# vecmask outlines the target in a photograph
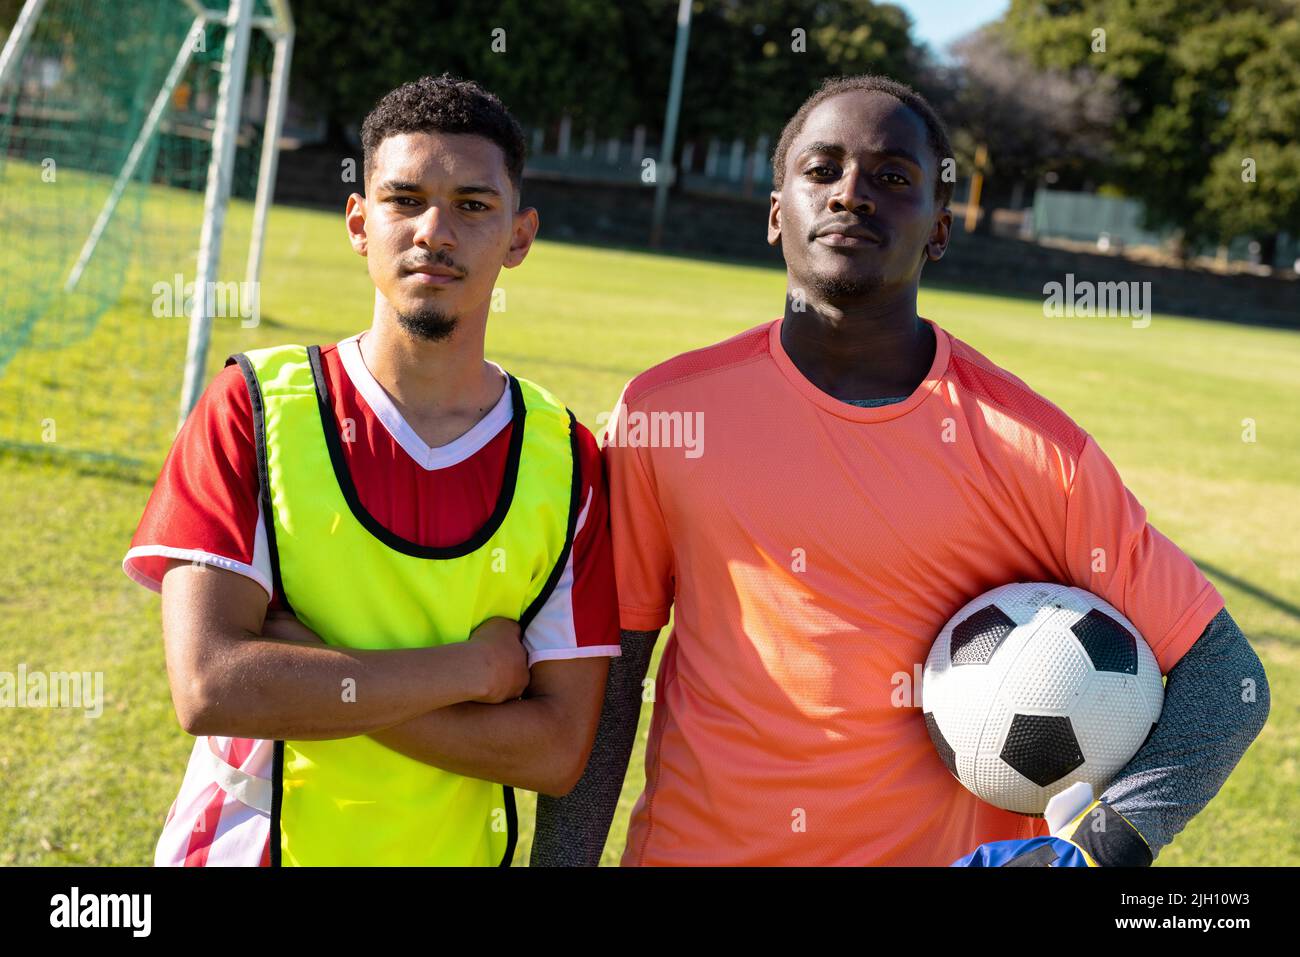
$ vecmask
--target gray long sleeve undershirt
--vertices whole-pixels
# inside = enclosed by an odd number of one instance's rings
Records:
[[[1163,711],[1152,734],[1101,797],[1127,819],[1145,839],[1155,857],[1217,793],[1266,722],[1270,707],[1270,690],[1262,664],[1226,608],[1220,611],[1167,676]]]
[[[561,799],[538,793],[530,866],[598,866],[618,802],[635,741],[642,700],[642,690],[658,630],[620,632],[621,655],[610,660],[603,707],[588,764],[576,788]]]

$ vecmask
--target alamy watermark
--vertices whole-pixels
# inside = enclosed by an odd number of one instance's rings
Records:
[[[606,429],[606,446],[623,447],[682,448],[686,458],[699,458],[704,453],[704,424],[702,411],[691,412],[658,410],[652,411],[628,411],[626,406],[621,405],[612,412],[600,412],[597,417],[597,426]]]
[[[1065,282],[1050,281],[1043,286],[1044,301],[1043,312],[1046,317],[1103,316],[1116,316],[1135,317],[1130,325],[1136,328],[1146,328],[1151,322],[1151,281],[1108,282],[1076,281],[1073,273],[1066,273]]]
[[[68,894],[55,894],[50,900],[50,926],[54,928],[130,928],[134,937],[148,937],[151,932],[151,893],[82,894],[78,886],[72,886]]]
[[[260,282],[210,281],[206,284],[205,313],[209,318],[240,318],[241,328],[253,328],[260,324]],[[186,282],[182,274],[176,272],[171,281],[157,281],[150,290],[153,296],[152,313],[156,318],[189,316],[193,313],[196,300],[196,282]]]
[[[87,718],[97,718],[102,715],[104,672],[28,672],[26,663],[20,663],[16,672],[0,671],[0,708],[82,708]]]

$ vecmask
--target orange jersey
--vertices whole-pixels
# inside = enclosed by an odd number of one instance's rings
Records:
[[[658,675],[646,760],[646,786],[633,811],[624,865],[947,865],[984,842],[1046,834],[1044,822],[997,809],[971,795],[949,774],[928,737],[915,688],[930,646],[947,620],[967,601],[997,586],[1016,581],[1055,581],[1093,591],[1124,613],[1144,635],[1166,674],[1225,603],[1188,557],[1154,527],[1098,444],[1060,409],[933,322],[937,351],[924,381],[904,402],[873,408],[854,407],[822,392],[799,372],[781,347],[779,320],[656,366],[629,382],[604,436],[621,628],[656,630],[675,617]]]

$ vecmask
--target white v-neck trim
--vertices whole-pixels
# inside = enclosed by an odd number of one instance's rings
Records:
[[[359,333],[336,343],[346,375],[392,437],[414,462],[427,471],[450,467],[466,460],[484,447],[513,419],[513,406],[506,373],[498,364],[488,361],[508,383],[496,405],[466,433],[446,445],[435,447],[428,446],[402,416],[388,394],[373,376],[365,363],[360,350]]]

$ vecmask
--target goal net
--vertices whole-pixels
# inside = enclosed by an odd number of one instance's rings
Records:
[[[273,172],[292,32],[285,0],[27,0],[8,34],[0,66],[0,449],[12,453],[105,460],[131,468],[156,469],[178,422],[201,388],[208,329],[212,323],[257,321],[257,250],[270,193],[264,174]],[[193,368],[185,389],[187,355]]]

